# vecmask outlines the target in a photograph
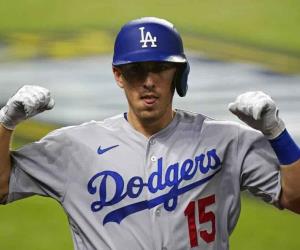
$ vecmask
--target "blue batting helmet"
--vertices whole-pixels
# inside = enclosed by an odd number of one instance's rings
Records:
[[[176,89],[179,96],[185,96],[188,87],[187,82],[188,76],[190,69],[189,64],[183,50],[182,40],[179,34],[173,25],[173,24],[163,19],[152,17],[146,17],[138,19],[129,22],[122,27],[116,38],[115,43],[113,61],[112,65],[117,66],[137,62],[158,61],[178,63],[182,65],[174,78]]]

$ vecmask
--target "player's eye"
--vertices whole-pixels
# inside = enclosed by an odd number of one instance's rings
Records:
[[[133,63],[131,64],[127,64],[120,67],[120,69],[124,78],[129,82],[133,81],[142,80],[144,79],[147,73],[145,69],[142,64],[138,63]]]
[[[169,62],[143,62],[139,63],[132,63],[120,66],[120,69],[124,78],[129,82],[141,81],[145,80],[146,77],[149,72],[156,73],[160,73],[166,70],[176,67],[176,64]]]

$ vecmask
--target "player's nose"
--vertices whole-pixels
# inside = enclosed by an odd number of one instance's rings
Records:
[[[148,72],[145,79],[144,84],[145,87],[148,88],[154,88],[157,82],[158,78],[156,73]]]

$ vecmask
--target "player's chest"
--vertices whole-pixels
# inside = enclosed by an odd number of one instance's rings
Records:
[[[167,145],[159,141],[153,140],[149,140],[148,144],[133,144],[129,145],[118,142],[103,143],[95,148],[95,156],[88,169],[84,174],[85,184],[93,212],[107,211],[108,216],[105,220],[109,221],[116,220],[119,222],[128,216],[143,210],[147,210],[162,205],[166,211],[172,211],[176,209],[178,204],[178,200],[189,201],[192,197],[196,198],[202,190],[207,189],[208,186],[216,186],[217,177],[222,168],[222,157],[223,153],[218,151],[215,147],[200,144],[196,145],[180,145],[175,143],[172,145]]]

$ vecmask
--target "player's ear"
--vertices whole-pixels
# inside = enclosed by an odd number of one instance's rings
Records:
[[[113,66],[112,69],[114,76],[116,82],[120,88],[123,88],[124,86],[124,80],[122,76],[121,70],[118,68]]]

